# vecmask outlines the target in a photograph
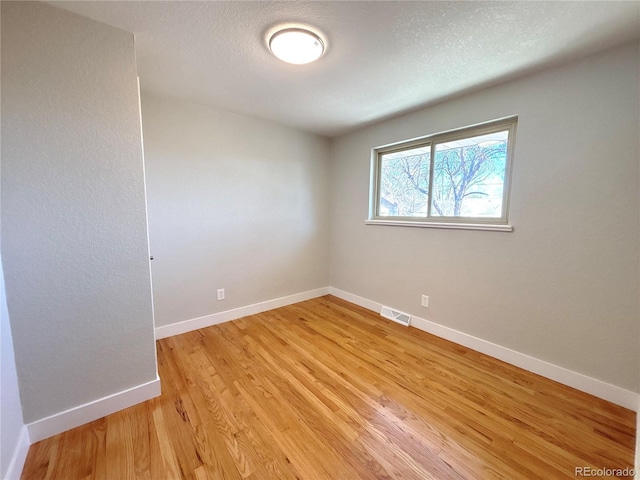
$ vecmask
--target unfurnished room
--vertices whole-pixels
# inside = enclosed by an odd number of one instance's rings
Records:
[[[0,477],[4,480],[424,479],[443,480],[639,478],[638,410],[640,406],[640,1],[7,1],[1,0],[0,265],[1,288]]]

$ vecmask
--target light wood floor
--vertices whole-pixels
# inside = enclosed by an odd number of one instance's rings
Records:
[[[404,328],[352,304],[327,296],[157,342],[162,396],[31,446],[22,479],[101,479],[341,479],[401,478],[406,479],[573,479],[575,466],[621,468],[633,466],[635,413],[412,328]]]

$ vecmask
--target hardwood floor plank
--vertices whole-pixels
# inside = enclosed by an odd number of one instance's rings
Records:
[[[165,478],[166,473],[173,470],[170,468],[166,468],[163,461],[159,437],[159,433],[155,426],[154,411],[159,409],[160,397],[143,403],[144,408],[144,412],[139,421],[147,423],[149,456],[149,473],[152,480]]]
[[[157,405],[152,411],[153,419],[153,423],[156,433],[156,437],[158,440],[160,457],[162,461],[162,469],[156,469],[163,472],[159,478],[176,479],[183,478],[179,463],[172,445],[174,439],[173,438],[166,426],[161,406]]]
[[[270,430],[279,433],[288,440],[289,445],[294,445],[298,448],[303,447],[294,440],[304,438],[307,444],[300,454],[314,458],[325,469],[330,469],[341,463],[340,458],[333,452],[329,446],[319,441],[310,426],[306,423],[303,415],[291,404],[285,398],[287,392],[281,392],[274,383],[279,381],[279,373],[266,368],[263,364],[257,363],[253,365],[253,371],[247,371],[242,367],[241,362],[225,362],[226,369],[219,372],[228,376],[240,391],[247,402],[260,402],[261,410],[256,410],[258,403],[252,403],[254,410],[261,412],[262,421],[268,420],[271,424]],[[221,336],[206,336],[209,348],[207,352],[218,352],[226,358],[234,357],[232,351],[227,348],[227,343],[222,341]],[[244,380],[243,384],[244,388],[240,389],[240,380]],[[328,476],[323,478],[332,478],[330,470]],[[287,405],[287,409],[282,409],[283,405]]]
[[[162,396],[35,444],[30,449],[22,476],[23,480],[56,479],[166,479],[171,480],[354,479],[517,480],[574,478],[574,467],[632,468],[635,442],[635,413],[429,334],[390,322],[367,310],[331,296],[327,296],[158,341],[158,359]]]

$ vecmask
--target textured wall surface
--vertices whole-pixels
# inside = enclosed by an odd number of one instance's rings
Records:
[[[0,393],[0,438],[0,478],[6,478],[7,471],[24,425],[20,400],[11,330],[6,303],[4,279],[0,264]]]
[[[7,295],[24,417],[27,423],[156,379],[156,366],[147,235],[142,151],[133,38],[131,34],[38,2],[2,2],[2,247]]]
[[[142,102],[151,248],[154,259],[152,263],[156,324],[160,326],[305,291],[328,286],[328,140],[273,123],[143,94]],[[226,288],[226,301],[216,301],[217,288]]]
[[[639,73],[638,44],[634,44],[388,121],[339,138],[332,143],[331,187],[331,286],[371,299],[446,326],[633,391],[638,391],[639,285],[639,184]],[[511,115],[519,115],[514,159],[510,219],[515,231],[507,233],[367,225],[371,149],[377,146]],[[430,295],[430,308],[420,307],[420,294]]]

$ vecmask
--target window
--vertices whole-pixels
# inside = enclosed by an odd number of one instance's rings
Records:
[[[511,118],[373,149],[372,170],[371,210],[368,223],[376,223],[418,226],[438,226],[448,228],[478,228],[500,230],[511,230],[507,223],[509,184],[515,130],[517,119]]]

